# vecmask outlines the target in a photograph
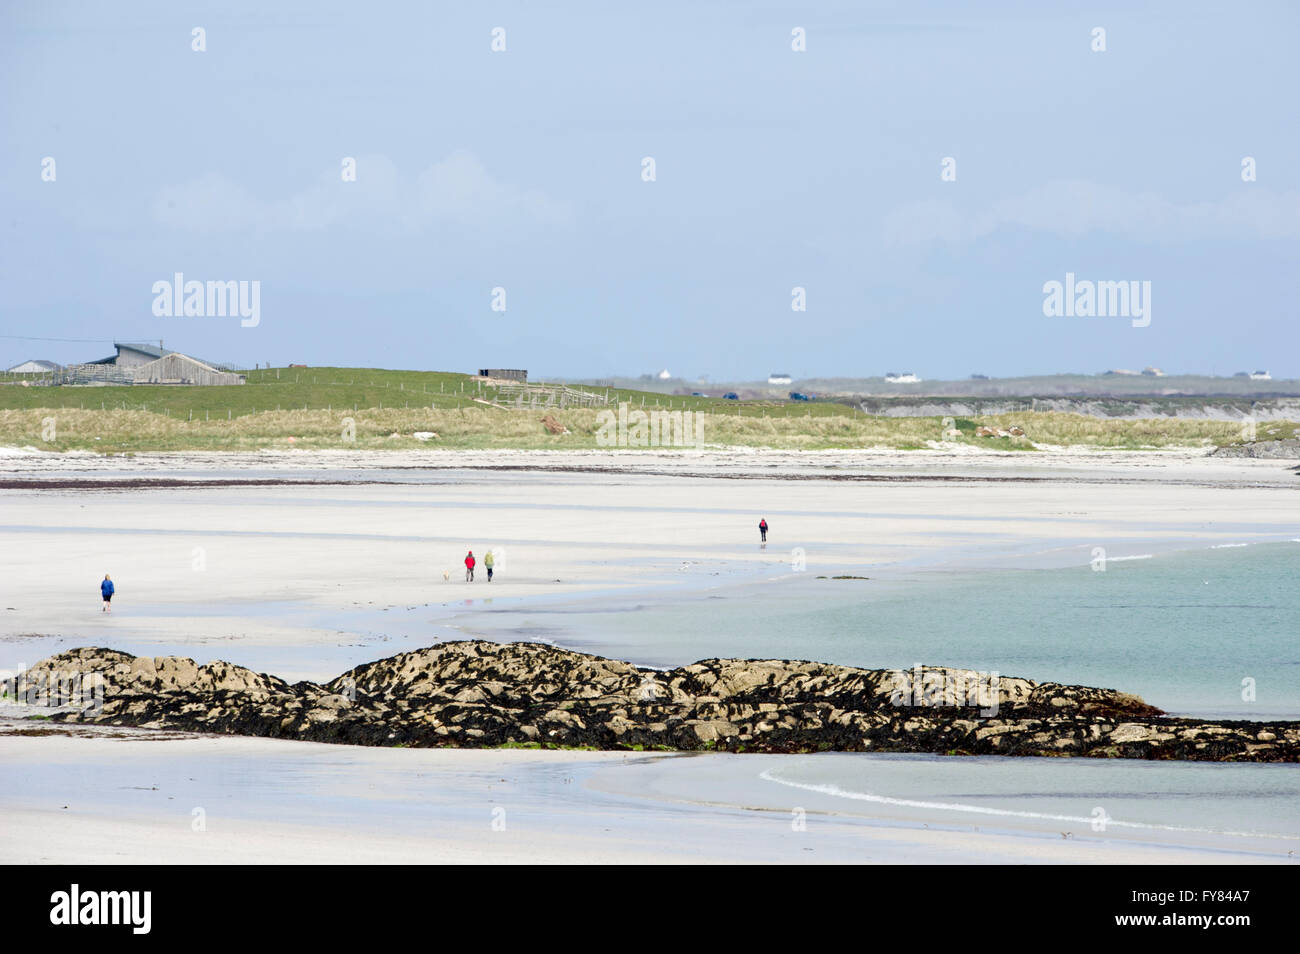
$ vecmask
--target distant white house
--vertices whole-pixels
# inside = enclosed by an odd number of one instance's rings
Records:
[[[1271,375],[1267,370],[1257,370],[1249,374],[1249,378],[1252,380],[1272,380]]]
[[[1161,377],[1165,376],[1165,372],[1162,370],[1153,366],[1148,366],[1140,373],[1147,376]]]
[[[888,383],[919,383],[923,379],[911,372],[898,373],[896,372],[890,372],[885,375],[885,381]]]
[[[769,385],[787,385],[792,383],[792,376],[787,373],[773,373],[769,375],[768,382]]]
[[[32,359],[8,369],[8,373],[25,374],[32,374],[45,373],[59,370],[61,366],[56,363],[50,361],[38,359]]]
[[[670,380],[672,376],[671,372],[667,369],[663,369],[658,373],[657,378],[660,380]]]

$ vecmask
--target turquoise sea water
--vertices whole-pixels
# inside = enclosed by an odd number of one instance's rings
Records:
[[[825,793],[842,802],[857,802],[867,811],[888,811],[900,818],[939,816],[954,824],[1010,825],[1023,818],[1079,824],[1105,818],[1105,827],[1135,835],[1171,828],[1300,838],[1300,815],[1296,806],[1300,777],[1294,766],[1155,762],[1078,759],[1059,760],[878,755],[866,760],[835,752],[828,757],[798,758],[765,766],[760,778],[800,791]]]
[[[823,753],[814,755],[688,757],[633,766],[598,780],[598,786],[629,795],[708,805],[733,804],[778,811],[795,805],[840,816],[864,816],[888,824],[1044,833],[1057,838],[1063,830],[1078,836],[1203,846],[1267,858],[1296,850],[1300,837],[1300,773],[1295,765],[1150,762],[1139,760],[964,757],[899,754]]]
[[[1103,572],[1085,565],[1067,568],[885,574],[867,581],[819,579],[809,572],[756,585],[722,587],[663,597],[625,598],[514,610],[504,607],[466,614],[467,626],[512,639],[540,635],[564,645],[653,665],[672,666],[712,656],[800,658],[877,668],[948,665],[1029,678],[1117,688],[1137,693],[1168,712],[1209,718],[1300,719],[1300,543],[1275,543],[1159,554],[1151,558],[1109,562]]]
[[[708,575],[674,586],[620,591],[587,598],[470,600],[385,609],[326,610],[295,602],[233,605],[222,609],[257,620],[324,629],[338,634],[328,644],[260,646],[237,639],[202,645],[119,639],[114,646],[130,652],[220,658],[290,678],[330,678],[348,667],[450,638],[539,639],[644,665],[671,667],[710,657],[797,658],[876,668],[946,665],[1014,676],[1124,689],[1173,714],[1225,719],[1300,719],[1300,542],[1159,553],[1148,559],[1112,560],[1099,572],[1085,564],[1047,569],[924,569],[900,567],[842,567],[823,571],[870,576],[869,580],[836,580],[787,571],[759,582],[717,583]],[[83,636],[70,634],[23,640],[2,647],[0,665],[12,668],[85,642]],[[175,613],[175,607],[136,607],[141,616]]]

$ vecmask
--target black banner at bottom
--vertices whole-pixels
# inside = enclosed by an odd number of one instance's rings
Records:
[[[873,942],[896,937],[914,942],[961,935],[978,944],[981,930],[1065,930],[1071,938],[1134,935],[1183,939],[1193,931],[1227,944],[1260,928],[1275,932],[1292,923],[1295,873],[1286,865],[1263,868],[1215,867],[968,867],[778,868],[738,876],[721,872],[624,867],[595,873],[590,865],[546,878],[501,866],[470,872],[369,867],[27,867],[9,893],[5,922],[12,940],[115,938],[128,944],[159,939],[192,942],[210,934],[255,930],[257,940],[375,942],[377,926],[395,930],[436,917],[472,929],[477,915],[495,943],[515,935],[535,940],[538,928],[562,915],[579,932],[589,927],[622,931],[649,917],[669,931],[675,914],[699,930],[698,919],[722,919],[731,942],[739,935],[766,936],[776,922],[820,920],[819,932],[857,931],[864,925],[835,924],[835,919],[869,917]]]

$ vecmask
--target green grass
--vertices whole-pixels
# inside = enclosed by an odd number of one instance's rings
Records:
[[[113,453],[201,450],[252,451],[264,449],[409,450],[421,448],[597,450],[598,408],[491,407],[497,390],[462,374],[339,368],[283,368],[248,371],[249,384],[223,387],[154,386],[34,387],[0,384],[0,443],[56,451],[82,450]],[[730,401],[609,388],[611,407],[625,401],[634,409],[693,411],[702,415],[705,445],[817,450],[877,447],[916,451],[943,439],[945,418],[933,417],[877,417],[835,402]],[[951,420],[949,442],[998,451],[1033,452],[1038,444],[1134,449],[1174,446],[1211,447],[1241,440],[1239,423],[1180,418],[1110,419],[1063,413],[1019,412]],[[1017,424],[1027,431],[1024,438],[978,438],[973,434],[981,423],[1004,429]],[[1259,439],[1292,435],[1294,422],[1260,424]],[[540,422],[549,413],[570,429],[567,435],[551,435]],[[355,441],[343,440],[345,419],[354,423]],[[438,438],[422,443],[413,433],[433,431]],[[605,395],[606,388],[587,389]]]
[[[1295,422],[1287,421],[1270,421],[1257,423],[1253,440],[1255,442],[1273,441],[1300,438],[1300,427]],[[1237,428],[1239,432],[1236,440],[1227,443],[1237,445],[1248,443],[1244,430],[1239,424]]]
[[[479,406],[474,399],[496,400],[497,390],[462,373],[319,367],[315,368],[276,368],[245,371],[247,384],[227,386],[132,385],[128,386],[24,387],[17,383],[0,383],[0,409],[69,408],[89,410],[140,410],[185,420],[230,419],[266,411],[455,408]],[[843,405],[819,402],[740,402],[612,388],[578,387],[594,393],[609,394],[612,402],[628,401],[635,407],[723,412],[745,416],[782,415],[810,417],[844,415]]]
[[[480,394],[468,377],[460,374],[336,368],[283,368],[247,371],[247,384],[240,386],[182,386],[148,385],[89,387],[24,387],[12,385],[0,386],[0,409],[41,408],[73,408],[91,410],[142,410],[183,419],[210,419],[236,417],[268,411],[303,409],[338,409],[419,406],[457,407],[471,404]]]

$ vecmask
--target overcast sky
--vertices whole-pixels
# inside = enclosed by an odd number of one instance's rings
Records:
[[[1139,368],[1226,374],[1259,368],[1300,378],[1296,276],[1300,275],[1300,4],[1285,3],[654,2],[650,3],[85,2],[7,0],[0,9],[0,365],[35,357],[74,362],[110,354],[109,340],[152,340],[214,360],[466,370],[516,366],[536,375],[595,376],[669,370],[687,378],[752,379],[780,369],[798,376],[865,376],[908,369],[929,378]],[[1071,272],[1080,280],[1151,282],[1150,325],[1117,318],[1044,317],[1044,285]],[[260,281],[260,322],[252,328],[231,317],[155,317],[153,285],[179,272],[189,281]],[[791,310],[794,287],[806,288],[807,311]],[[1243,157],[1254,159],[1257,181],[1243,181]],[[945,157],[955,159],[955,182],[941,178]],[[505,289],[505,312],[491,310],[496,287]],[[356,181],[343,181],[346,157],[356,159]],[[492,50],[496,27],[504,28],[505,51]],[[95,341],[25,341],[13,335]]]

